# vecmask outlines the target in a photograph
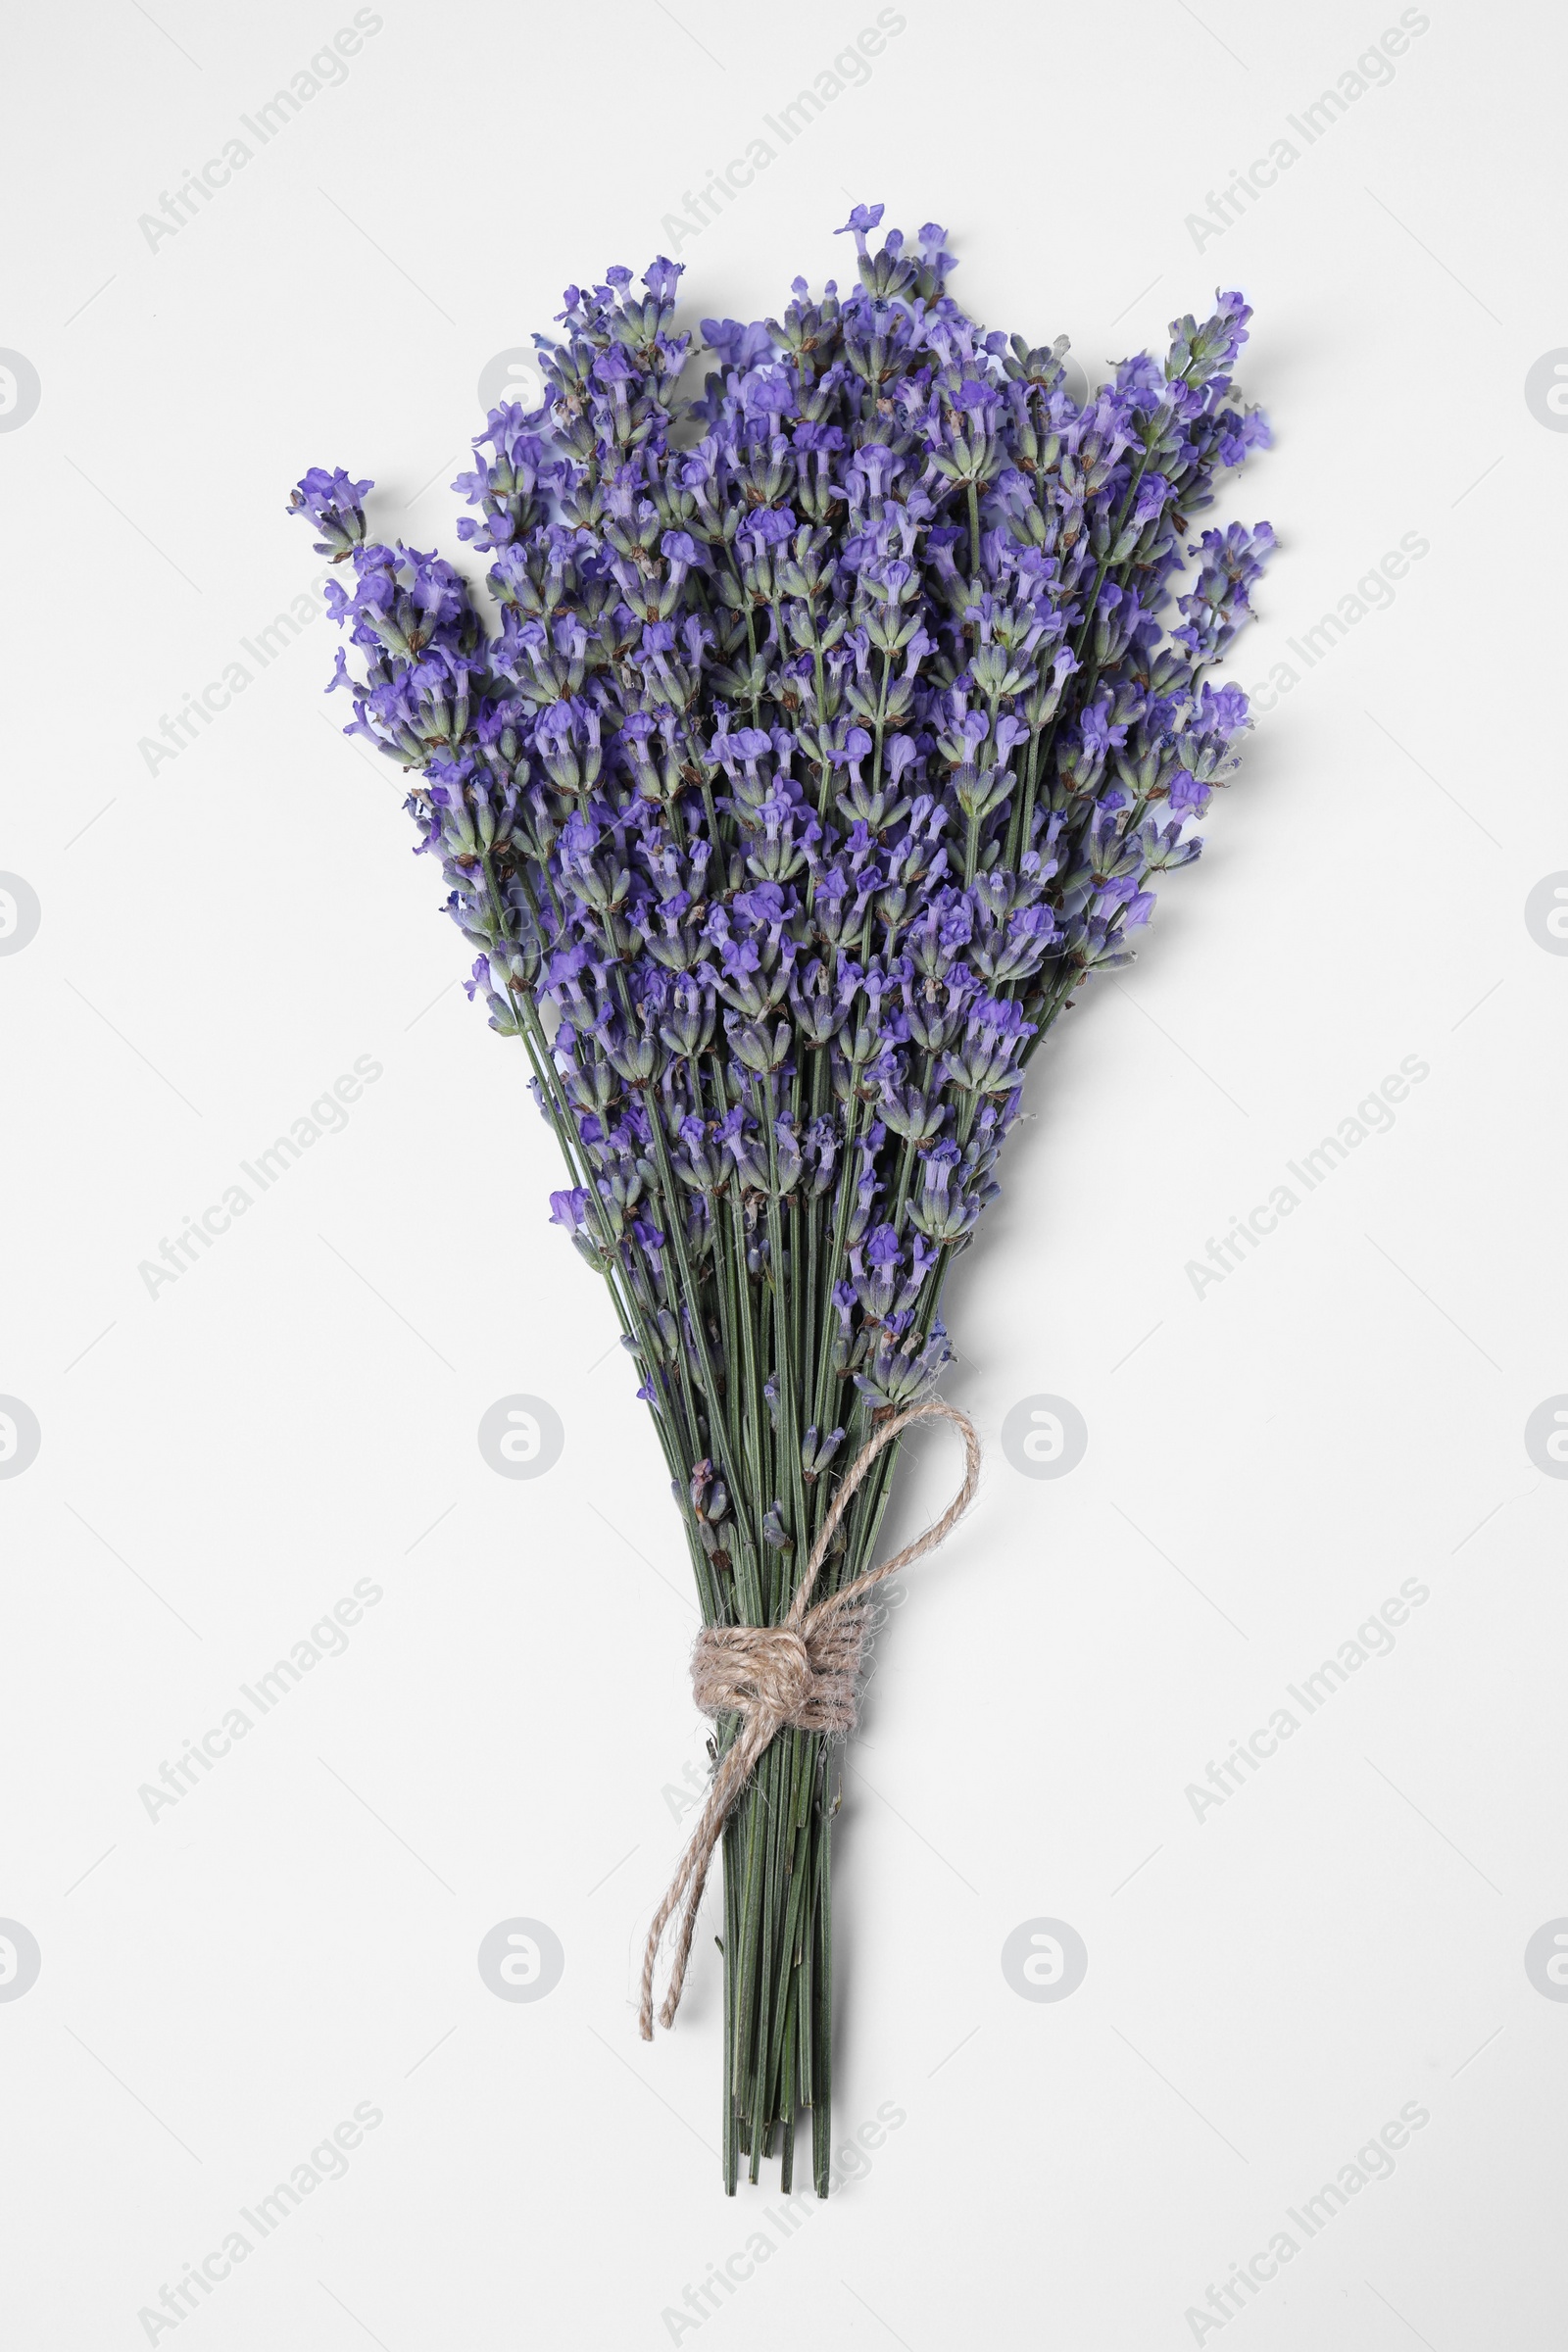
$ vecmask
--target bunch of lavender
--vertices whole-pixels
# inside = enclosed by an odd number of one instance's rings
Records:
[[[859,283],[813,298],[801,278],[780,320],[701,322],[714,365],[697,401],[676,399],[691,338],[672,329],[679,268],[666,260],[565,294],[560,342],[539,338],[544,403],[490,414],[458,533],[485,563],[500,625],[487,627],[465,576],[436,555],[368,542],[363,482],[313,468],[293,497],[356,585],[328,591],[366,671],[336,665],[362,734],[412,772],[408,808],[443,874],[494,1029],[520,1042],[570,1176],[552,1212],[607,1287],[664,1449],[708,1624],[773,1625],[783,1616],[838,1482],[881,1418],[931,1392],[951,1354],[941,1310],[947,1275],[990,1199],[1031,1054],[1090,973],[1127,962],[1158,874],[1199,855],[1193,824],[1232,766],[1247,699],[1203,677],[1239,628],[1273,535],[1266,525],[1188,533],[1217,475],[1268,437],[1229,376],[1250,312],[1229,293],[1206,322],[1176,321],[1169,359],[1132,358],[1080,409],[1063,389],[1063,350],[978,328],[952,300],[942,229],[871,243],[882,207],[852,214]],[[774,1740],[724,1834],[725,2186],[780,2140],[788,2188],[798,2108],[811,2108],[814,2186],[827,2193],[831,2067],[828,1740],[790,1727]],[[892,1446],[854,1497],[818,1590],[838,1590],[868,1563],[890,1488]]]

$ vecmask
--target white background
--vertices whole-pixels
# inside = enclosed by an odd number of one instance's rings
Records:
[[[1041,1056],[988,1232],[954,1283],[955,1396],[988,1441],[982,1499],[886,1630],[837,1841],[840,2134],[891,2104],[906,2120],[719,2309],[681,2302],[778,2201],[718,2186],[719,1965],[705,1927],[677,2033],[645,2050],[630,2006],[637,1940],[684,1835],[672,1794],[703,1753],[685,1684],[691,1579],[654,1441],[597,1288],[545,1217],[553,1150],[507,1047],[456,987],[463,958],[385,765],[338,736],[324,619],[263,670],[240,652],[319,567],[284,498],[311,462],[375,476],[377,527],[449,551],[480,369],[551,320],[565,281],[673,249],[665,219],[875,18],[872,7],[407,8],[185,226],[151,249],[137,221],[323,47],[349,9],[97,3],[12,16],[3,160],[12,236],[0,338],[39,371],[37,413],[1,437],[8,689],[0,863],[38,894],[38,936],[1,963],[10,1186],[1,1387],[38,1416],[38,1459],[0,1487],[5,1638],[3,1913],[38,1938],[39,1980],[0,2011],[11,2345],[100,2352],[150,2340],[139,2315],[364,2101],[383,2122],[196,2310],[152,2338],[216,2352],[490,2345],[1007,2345],[1144,2352],[1219,2337],[1267,2352],[1441,2352],[1549,2341],[1562,2304],[1564,2006],[1526,1979],[1526,1939],[1563,1912],[1563,1486],[1525,1452],[1526,1416],[1568,1385],[1560,1232],[1565,962],[1526,931],[1526,894],[1568,862],[1560,705],[1565,438],[1530,413],[1525,373],[1568,338],[1560,264],[1561,31],[1543,9],[1437,4],[1394,71],[1309,147],[1287,127],[1399,14],[1395,7],[1137,0],[1111,13],[907,2],[906,30],[718,219],[684,240],[688,316],[766,314],[796,274],[848,273],[851,200],[948,225],[971,310],[1037,342],[1066,330],[1091,372],[1234,283],[1257,308],[1242,374],[1279,432],[1233,497],[1282,534],[1235,677],[1294,666],[1133,970],[1093,989]],[[1198,1298],[1185,1268],[1408,1055],[1431,1075],[1241,1267]],[[382,1065],[349,1117],[156,1298],[137,1270],[363,1054]],[[201,1784],[151,1819],[138,1791],[366,1577],[381,1600]],[[1252,1779],[1199,1819],[1187,1791],[1409,1578],[1428,1599]],[[1059,1483],[1021,1478],[996,1443],[1008,1408],[1041,1392],[1079,1405],[1090,1449]],[[474,1442],[483,1409],[514,1391],[548,1398],[567,1436],[547,1477],[498,1479]],[[516,1914],[554,1928],[566,1971],[547,2000],[504,2003],[479,1979],[480,1936]],[[1006,1935],[1044,1915],[1082,1934],[1088,1980],[1059,2004],[1020,2000],[1000,1968]],[[1310,670],[1287,649],[1409,532],[1431,552]],[[1312,2240],[1286,2220],[1410,2101],[1430,2119]],[[149,770],[137,744],[237,659],[252,682],[179,756]],[[1200,242],[1187,218],[1281,135],[1300,157],[1244,218]],[[1239,2315],[1203,2298],[1284,2228],[1300,2250]],[[936,1436],[905,1476],[900,1524],[941,1503],[956,1466]]]

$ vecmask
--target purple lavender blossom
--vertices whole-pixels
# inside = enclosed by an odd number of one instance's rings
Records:
[[[1043,1035],[1094,971],[1125,963],[1153,906],[1152,878],[1199,855],[1194,823],[1233,769],[1247,698],[1204,677],[1230,647],[1274,540],[1268,524],[1189,532],[1220,474],[1269,439],[1230,380],[1250,311],[1229,292],[1206,321],[1176,320],[1168,359],[1131,358],[1079,407],[1064,388],[1063,349],[980,329],[952,299],[943,229],[875,238],[881,206],[852,212],[858,283],[814,298],[800,279],[780,319],[702,321],[712,365],[700,400],[676,407],[690,337],[674,329],[678,265],[565,290],[560,342],[540,341],[542,407],[497,409],[476,440],[460,538],[487,561],[500,627],[482,623],[467,581],[437,555],[366,541],[365,482],[313,468],[293,498],[353,582],[328,594],[365,669],[338,668],[361,733],[408,771],[420,847],[436,859],[494,1028],[520,1039],[569,1174],[551,1210],[609,1286],[682,1504],[708,1622],[776,1621],[844,1469],[880,1416],[933,1390],[951,1354],[940,1307],[947,1275],[997,1190],[996,1165]],[[875,1536],[882,1471],[858,1496],[831,1579],[853,1574]]]
[[[869,247],[882,208],[854,209],[860,286],[811,302],[802,281],[781,321],[703,321],[717,366],[677,450],[673,395],[689,338],[672,330],[678,266],[654,263],[635,300],[626,270],[565,295],[564,343],[543,346],[544,406],[492,412],[461,487],[480,515],[462,535],[492,557],[501,632],[485,635],[463,578],[435,555],[365,543],[364,482],[313,468],[293,498],[356,581],[333,605],[368,662],[353,726],[416,774],[409,806],[443,871],[496,1027],[528,1040],[539,1098],[575,1178],[554,1211],[601,1260],[667,1437],[722,1460],[739,1509],[749,1489],[710,1380],[717,1338],[693,1327],[689,1304],[726,1218],[740,1218],[765,1270],[769,1214],[795,1205],[808,1166],[844,1167],[889,1241],[941,1233],[909,1301],[921,1344],[896,1347],[863,1298],[852,1309],[845,1366],[874,1410],[924,1393],[947,1360],[936,1307],[951,1256],[972,1232],[1037,1040],[1090,971],[1123,962],[1153,903],[1145,881],[1198,854],[1190,824],[1229,770],[1247,700],[1201,679],[1241,626],[1273,533],[1233,524],[1185,545],[1184,517],[1209,502],[1214,473],[1268,437],[1228,377],[1250,313],[1229,293],[1207,322],[1177,320],[1169,362],[1131,361],[1080,410],[1061,387],[1059,354],[980,332],[951,299],[941,229]],[[798,1408],[824,1423],[845,1402],[820,1357],[795,1367]],[[678,1233],[631,1216],[669,1164]],[[684,1300],[672,1351],[655,1337]],[[847,1241],[822,1278],[836,1297]]]

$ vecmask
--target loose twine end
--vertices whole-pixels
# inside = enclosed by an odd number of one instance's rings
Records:
[[[899,1411],[874,1432],[851,1466],[830,1507],[786,1618],[778,1626],[707,1627],[699,1634],[692,1659],[693,1691],[699,1708],[710,1715],[733,1711],[742,1727],[720,1762],[697,1825],[650,1928],[643,1963],[639,2030],[645,2041],[654,2038],[654,1984],[660,1943],[669,1919],[680,1910],[667,1987],[658,2020],[669,2030],[678,2008],[707,1875],[726,1821],[768,1743],[787,1726],[829,1734],[848,1732],[856,1720],[858,1680],[871,1618],[866,1597],[873,1587],[938,1547],[969,1505],[977,1488],[981,1456],[978,1435],[965,1413],[936,1397]],[[965,1470],[961,1488],[941,1517],[904,1550],[812,1606],[810,1596],[835,1535],[853,1497],[880,1452],[913,1423],[939,1419],[950,1421],[964,1439]]]

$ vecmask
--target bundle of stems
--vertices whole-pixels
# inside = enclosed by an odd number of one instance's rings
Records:
[[[950,1269],[997,1189],[993,1171],[1040,1040],[1093,971],[1126,962],[1159,873],[1197,857],[1193,824],[1232,767],[1247,698],[1203,677],[1239,628],[1273,535],[1266,524],[1186,535],[1217,473],[1267,438],[1228,373],[1250,314],[1229,293],[1204,324],[1178,319],[1167,359],[1131,358],[1080,408],[1063,387],[1063,349],[980,330],[953,301],[941,229],[869,247],[882,208],[855,209],[858,281],[845,297],[797,282],[782,320],[701,322],[713,367],[699,399],[676,401],[691,339],[674,331],[676,265],[566,291],[563,340],[540,340],[544,403],[490,414],[459,534],[488,560],[493,628],[462,573],[437,556],[368,540],[362,481],[313,468],[293,499],[355,580],[334,607],[362,655],[352,725],[410,771],[409,808],[443,873],[494,1028],[518,1041],[569,1172],[552,1211],[606,1285],[663,1447],[708,1626],[776,1626],[785,1616],[845,1471],[891,1414],[932,1392],[950,1355],[941,1305]],[[724,1832],[725,2187],[778,2147],[789,2187],[798,2115],[810,2108],[814,2187],[827,2193],[832,2082],[831,1742],[787,1725],[767,1747]],[[853,1494],[817,1587],[839,1591],[871,1561],[895,1470],[889,1446]],[[718,1718],[715,1754],[737,1738],[738,1718]]]

